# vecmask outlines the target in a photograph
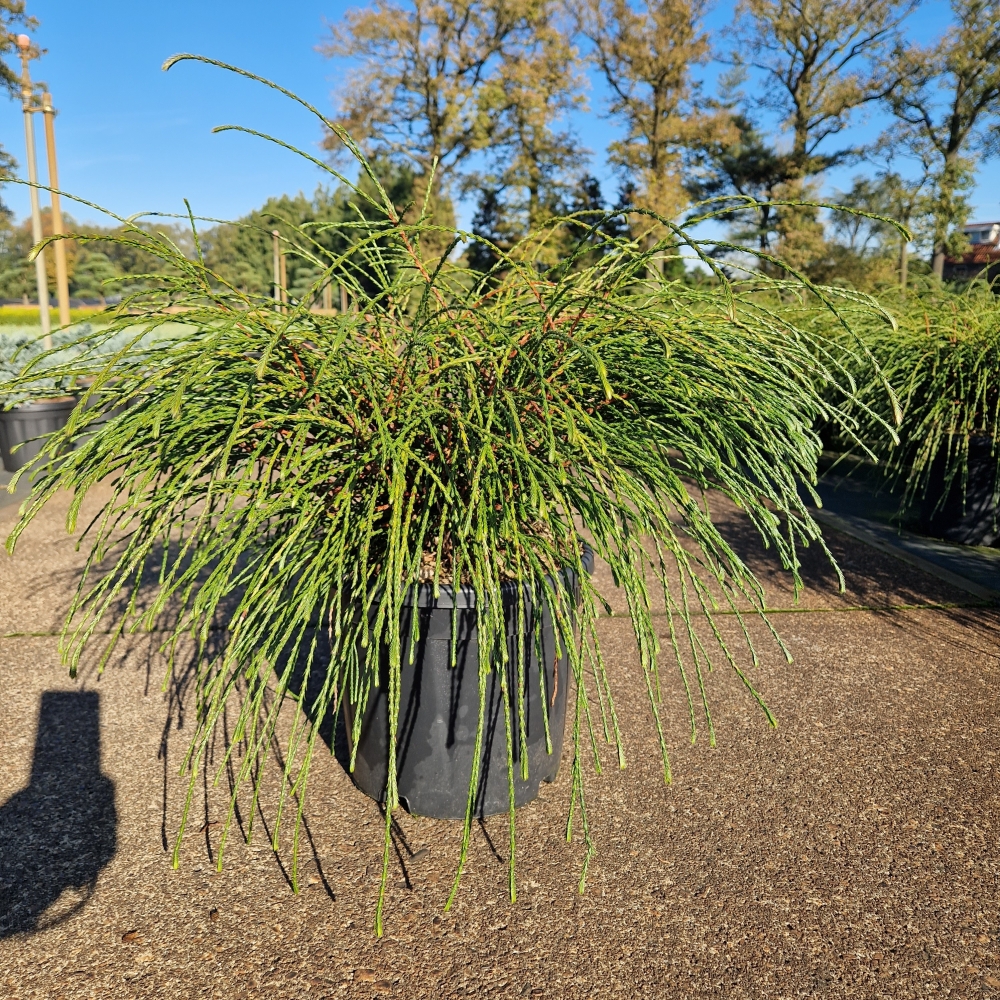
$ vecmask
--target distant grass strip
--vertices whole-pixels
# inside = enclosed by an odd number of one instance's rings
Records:
[[[20,306],[2,305],[0,309],[0,326],[40,326],[40,314],[37,306]],[[92,322],[98,319],[107,312],[99,306],[71,308],[70,313],[71,323]],[[58,309],[53,306],[50,310],[50,318],[53,329],[58,328]]]

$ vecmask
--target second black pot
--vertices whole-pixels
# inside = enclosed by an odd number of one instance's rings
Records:
[[[964,498],[961,477],[956,476],[942,502],[945,486],[945,454],[939,454],[933,463],[926,493],[920,505],[918,530],[929,535],[965,545],[996,546],[1000,543],[1000,515],[994,502],[994,492],[997,480],[998,456],[993,453],[991,439],[985,436],[976,436],[969,439],[968,474]]]
[[[470,587],[442,588],[435,602],[430,584],[420,588],[416,600],[405,607],[401,622],[402,667],[397,752],[397,783],[401,803],[410,813],[435,818],[465,818],[479,713],[478,643],[474,592]],[[518,807],[536,798],[541,780],[552,782],[557,775],[563,742],[569,681],[569,658],[565,649],[556,657],[555,627],[549,608],[527,605],[524,620],[529,626],[518,632],[516,585],[509,585],[503,592],[508,647],[507,684],[510,691],[515,803]],[[372,690],[364,716],[359,718],[351,706],[345,703],[343,717],[349,747],[354,726],[361,725],[357,757],[352,779],[359,788],[376,801],[385,802],[388,777],[389,722],[387,657],[383,655],[379,688]],[[495,667],[486,678],[486,708],[480,768],[473,811],[479,817],[505,812],[509,809],[506,734],[500,676]],[[517,705],[517,644],[525,649],[525,732],[528,755],[528,780],[521,779],[520,738]],[[579,601],[579,581],[574,570],[563,570],[563,577],[574,602]],[[417,646],[412,666],[409,662],[409,640],[414,612],[419,616]],[[456,665],[451,667],[452,611],[457,612]],[[582,557],[585,570],[591,573],[594,555],[588,548]],[[543,713],[547,713],[552,752],[547,753]],[[540,657],[531,623],[540,618]],[[337,754],[346,766],[347,746]]]
[[[54,400],[25,403],[5,411],[0,411],[0,454],[5,471],[14,472],[21,468],[38,455],[43,445],[45,436],[64,427],[77,403],[75,397],[61,400]],[[19,445],[23,446],[15,452],[14,448]]]

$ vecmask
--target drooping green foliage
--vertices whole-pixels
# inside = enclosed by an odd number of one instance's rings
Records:
[[[854,429],[879,464],[890,485],[902,487],[904,513],[924,500],[936,469],[940,470],[944,487],[936,502],[944,504],[953,483],[962,483],[963,494],[969,475],[970,442],[977,438],[988,438],[993,456],[997,454],[1000,431],[1000,300],[985,283],[975,283],[958,292],[932,279],[888,303],[897,324],[882,322],[847,292],[840,310],[850,317],[851,335],[860,337],[897,393],[903,419],[894,435],[887,430],[890,414],[887,397],[868,382],[853,403]],[[829,323],[828,314],[815,309],[809,318],[801,314],[796,321],[821,333],[828,342],[847,343],[844,327]],[[856,447],[856,440],[839,441],[838,446],[849,450]],[[994,488],[994,503],[1000,498],[1000,480]]]
[[[217,775],[231,768],[233,809],[244,786],[256,796],[283,705],[294,715],[282,755],[285,778],[272,834],[277,847],[285,809],[295,808],[294,859],[310,761],[321,745],[318,726],[348,697],[362,712],[387,655],[391,733],[383,873],[375,925],[381,933],[393,810],[398,805],[395,768],[404,599],[425,579],[438,589],[462,580],[476,589],[481,707],[488,679],[508,655],[500,587],[515,580],[533,606],[549,605],[574,678],[571,819],[579,815],[585,847],[581,891],[593,849],[585,810],[585,762],[605,738],[625,763],[612,689],[596,636],[603,601],[580,566],[584,539],[609,565],[627,601],[663,757],[663,778],[671,779],[660,711],[662,658],[655,610],[664,601],[673,659],[688,699],[691,738],[700,712],[714,741],[705,680],[713,658],[729,663],[763,707],[746,668],[758,658],[743,616],[765,613],[763,589],[713,523],[698,491],[716,488],[738,504],[798,581],[798,549],[823,540],[798,491],[813,481],[821,447],[815,423],[835,418],[861,360],[839,343],[826,344],[786,321],[768,305],[766,277],[742,288],[727,281],[699,242],[663,218],[668,240],[645,250],[601,224],[580,235],[579,257],[542,269],[545,241],[581,229],[580,220],[556,221],[507,255],[494,246],[498,267],[486,276],[420,248],[440,245],[442,234],[419,216],[409,224],[343,129],[323,121],[358,158],[365,183],[351,187],[360,209],[355,221],[331,223],[346,250],[327,250],[321,226],[284,228],[285,251],[315,269],[314,293],[283,309],[182,253],[166,238],[150,240],[164,264],[162,277],[128,299],[107,331],[95,332],[59,373],[87,387],[68,427],[48,442],[43,468],[8,546],[59,490],[71,490],[70,531],[86,495],[101,483],[110,493],[89,529],[91,553],[63,634],[62,653],[74,666],[101,623],[111,621],[112,639],[137,629],[165,628],[171,655],[188,635],[197,640],[197,719],[186,764],[194,782],[225,708],[236,706],[237,720]],[[681,246],[718,275],[719,285],[705,289],[663,278],[651,261]],[[332,316],[309,311],[308,304],[328,280],[349,288],[351,308]],[[745,649],[729,648],[711,618],[720,603],[744,623]],[[579,608],[553,581],[560,566],[574,566],[583,582]],[[507,742],[526,694],[522,687],[505,692]],[[470,839],[477,775],[473,769],[456,888]],[[103,340],[130,331],[134,340],[109,359]],[[510,887],[514,899],[515,827],[511,792]],[[701,614],[711,623],[715,655],[696,624]],[[224,627],[221,649],[210,643],[212,625]],[[223,830],[219,865],[233,815]]]

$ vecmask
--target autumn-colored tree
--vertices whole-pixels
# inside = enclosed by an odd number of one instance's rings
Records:
[[[636,207],[650,209],[667,218],[679,214],[688,200],[684,182],[684,161],[688,151],[729,131],[728,116],[708,107],[691,78],[691,67],[709,60],[711,44],[699,25],[706,6],[705,0],[643,0],[635,5],[625,0],[581,0],[578,10],[580,30],[592,43],[592,58],[605,79],[611,94],[607,115],[622,125],[623,135],[609,146],[609,159],[620,175],[636,185]]]
[[[408,159],[420,178],[429,178],[435,170],[439,189],[446,192],[462,163],[490,139],[499,109],[489,107],[483,91],[513,36],[525,26],[526,3],[500,0],[375,0],[369,7],[350,10],[321,49],[327,55],[357,61],[337,94],[337,119],[369,154]],[[339,151],[340,141],[332,135],[327,138],[328,148]]]
[[[508,243],[539,228],[546,220],[563,211],[569,194],[577,182],[585,161],[585,153],[566,121],[569,112],[584,105],[578,54],[566,30],[558,23],[556,7],[547,0],[538,4],[531,18],[530,29],[513,40],[483,91],[483,101],[494,121],[491,140],[485,154],[487,169],[465,178],[464,190],[478,190],[481,210],[488,213],[490,200],[497,200],[496,210],[502,214]],[[544,248],[528,249],[540,262],[553,263],[560,250],[548,243]]]
[[[967,193],[971,188],[977,159],[997,151],[995,141],[1000,125],[1000,6],[993,0],[951,0],[955,23],[936,44],[926,47],[914,44],[897,46],[891,60],[900,67],[900,83],[888,97],[888,102],[899,123],[888,140],[933,161],[933,271],[941,277],[946,255],[963,250],[962,226],[968,217]]]
[[[813,200],[817,186],[810,180],[831,166],[846,161],[858,152],[852,144],[829,149],[829,141],[847,128],[853,111],[887,96],[901,75],[881,56],[893,43],[900,23],[917,4],[914,0],[739,0],[733,32],[735,43],[730,57],[737,71],[755,70],[762,76],[760,93],[749,103],[777,114],[792,140],[786,158],[787,180],[777,195],[787,200]],[[804,206],[783,208],[778,214],[779,252],[792,266],[807,267],[823,254],[823,231],[816,209]]]
[[[464,177],[463,191],[477,193],[484,212],[502,222],[511,242],[552,213],[559,193],[582,158],[564,121],[565,113],[581,101],[576,52],[558,18],[555,0],[375,0],[369,8],[350,11],[323,48],[325,54],[357,60],[338,96],[338,119],[369,154],[407,166],[414,173],[412,218],[426,200],[434,222],[446,227],[454,224],[449,196],[474,153],[482,153],[483,169]],[[336,150],[340,141],[331,135],[327,146]],[[435,177],[428,196],[428,180]]]

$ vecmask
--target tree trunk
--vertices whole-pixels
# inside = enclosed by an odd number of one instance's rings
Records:
[[[939,248],[934,251],[932,266],[933,272],[939,279],[943,279],[943,272],[945,260],[945,252],[943,248]]]

